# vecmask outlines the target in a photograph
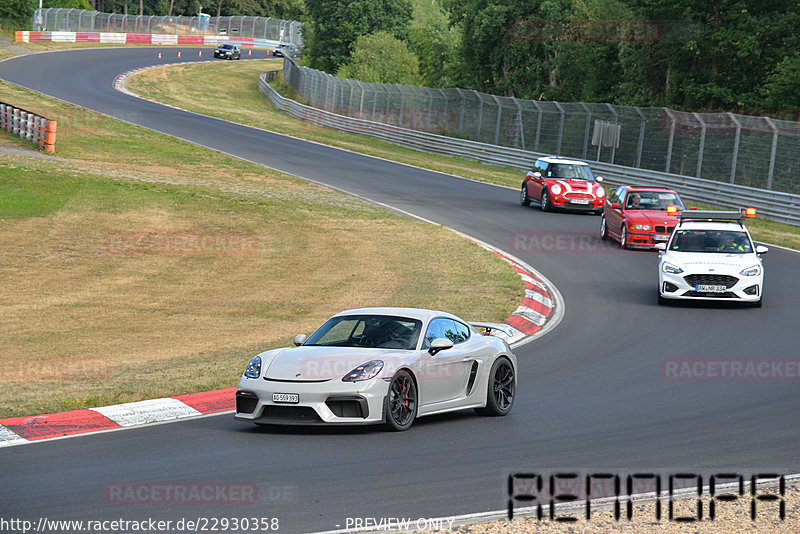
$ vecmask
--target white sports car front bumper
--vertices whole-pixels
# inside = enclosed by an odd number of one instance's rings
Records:
[[[318,424],[359,425],[381,423],[385,421],[384,410],[384,403],[389,387],[389,381],[379,378],[355,382],[346,382],[334,379],[322,381],[288,381],[266,380],[262,378],[249,378],[242,376],[238,385],[236,395],[236,419],[260,424],[303,425]],[[290,399],[288,402],[280,399]]]

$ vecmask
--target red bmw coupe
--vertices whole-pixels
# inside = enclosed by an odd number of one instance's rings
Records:
[[[686,208],[678,193],[673,190],[661,187],[622,186],[611,191],[604,204],[601,222],[601,236],[603,240],[612,239],[618,241],[623,248],[652,248],[658,243],[667,241],[678,222],[680,214]]]

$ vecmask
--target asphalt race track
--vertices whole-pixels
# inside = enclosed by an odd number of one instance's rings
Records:
[[[503,249],[532,265],[558,287],[566,302],[564,319],[553,332],[516,350],[520,362],[518,395],[513,412],[506,418],[485,418],[466,412],[420,419],[410,431],[397,434],[374,428],[269,428],[239,423],[224,415],[0,449],[0,516],[34,519],[160,519],[246,517],[279,518],[280,532],[303,532],[345,528],[347,518],[436,517],[505,509],[508,474],[522,472],[655,471],[661,473],[800,473],[800,392],[797,380],[667,380],[661,366],[667,359],[797,359],[800,345],[800,255],[774,248],[765,257],[766,289],[763,309],[718,305],[656,306],[657,253],[618,250],[600,242],[598,216],[543,212],[518,205],[518,192],[359,155],[165,107],[114,91],[112,82],[121,73],[157,62],[155,48],[118,48],[45,53],[0,62],[0,78],[109,115],[400,208],[458,230]],[[135,482],[254,484],[258,502],[227,502],[220,496],[201,506],[118,503],[108,489]],[[196,60],[196,51],[184,50],[184,60]]]

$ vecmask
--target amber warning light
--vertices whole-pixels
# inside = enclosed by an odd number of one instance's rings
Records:
[[[667,214],[670,215],[676,215],[677,213],[677,207],[675,206],[668,206],[667,209]]]
[[[756,208],[746,208],[745,211],[745,216],[748,218],[755,218],[756,216]]]

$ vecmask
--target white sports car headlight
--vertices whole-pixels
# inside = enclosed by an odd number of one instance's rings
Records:
[[[247,378],[258,378],[261,373],[261,360],[260,356],[254,356],[248,365],[244,374]]]
[[[363,381],[371,379],[378,375],[383,368],[384,362],[380,360],[373,360],[358,366],[352,370],[342,378],[342,381],[349,382]]]
[[[650,231],[652,227],[650,226],[652,225],[638,224],[635,224],[631,225],[631,229],[637,230]]]
[[[561,194],[562,190],[562,187],[558,184],[554,184],[551,188],[551,192],[555,195],[557,195]]]
[[[683,272],[684,271],[680,268],[671,264],[665,262],[662,266],[662,271],[666,273],[673,274],[679,274]]]
[[[755,265],[753,266],[745,269],[740,272],[741,275],[746,276],[756,276],[760,274],[761,272],[761,266],[759,265]]]

